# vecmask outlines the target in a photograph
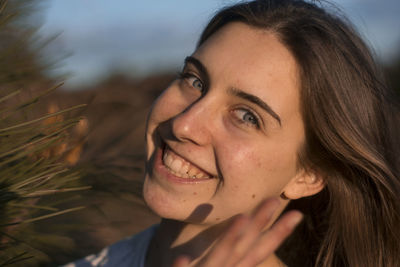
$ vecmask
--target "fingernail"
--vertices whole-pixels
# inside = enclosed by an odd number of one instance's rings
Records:
[[[291,218],[289,222],[290,227],[294,228],[295,227],[298,225],[303,218],[303,214],[299,212],[294,213],[291,217]]]

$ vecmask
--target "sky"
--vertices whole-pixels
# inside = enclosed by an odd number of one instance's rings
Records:
[[[43,3],[43,20],[40,35],[45,36],[59,35],[48,48],[48,52],[61,59],[53,71],[55,74],[68,73],[66,87],[77,88],[91,85],[106,78],[117,71],[135,77],[143,76],[155,71],[172,70],[178,70],[184,58],[193,52],[198,37],[206,23],[219,8],[238,1],[228,0],[112,0],[49,0]],[[337,0],[333,2],[339,6],[355,25],[370,45],[375,49],[378,59],[385,63],[389,62],[400,49],[400,0]]]

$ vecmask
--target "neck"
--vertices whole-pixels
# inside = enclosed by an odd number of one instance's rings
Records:
[[[227,222],[216,225],[209,226],[211,225],[192,224],[179,221],[163,219],[158,230],[152,240],[147,253],[146,262],[146,267],[159,266],[157,267],[171,266],[177,257],[183,255],[188,256],[195,262],[200,261],[213,246],[217,238],[218,238],[229,223]],[[276,256],[274,254],[259,266],[284,266]]]

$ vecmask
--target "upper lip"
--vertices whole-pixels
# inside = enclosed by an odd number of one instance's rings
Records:
[[[184,160],[188,162],[192,165],[196,167],[202,171],[210,177],[212,178],[216,178],[218,176],[208,171],[196,164],[192,161],[178,152],[174,149],[168,144],[164,141],[163,142],[163,153],[168,146],[168,149],[172,151],[172,152],[176,154],[180,157],[184,159]]]

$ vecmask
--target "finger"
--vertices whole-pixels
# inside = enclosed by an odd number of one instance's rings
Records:
[[[269,256],[273,254],[276,249],[281,245],[288,235],[290,235],[294,229],[301,220],[303,216],[300,212],[296,211],[290,211],[285,214],[264,234],[259,239],[248,251],[248,254],[243,258],[238,266],[255,266],[260,263],[266,260]]]
[[[180,256],[174,261],[174,262],[172,266],[173,267],[189,267],[190,263],[190,258],[186,256],[182,256],[184,255]]]
[[[249,223],[246,227],[237,241],[234,246],[231,254],[227,263],[227,266],[232,266],[240,260],[244,256],[247,251],[258,238],[263,229],[269,224],[274,213],[279,206],[280,203],[278,199],[272,198],[262,202],[256,209],[253,213]]]
[[[233,220],[232,224],[221,238],[215,245],[212,251],[202,262],[202,266],[210,267],[214,266],[218,267],[225,266],[226,261],[230,256],[232,250],[241,234],[246,226],[249,222],[249,218],[244,215],[239,215]]]
[[[270,220],[273,214],[279,206],[280,202],[277,198],[270,198],[261,202],[259,206],[256,208],[251,217],[253,218],[254,223],[258,228],[263,229]]]

